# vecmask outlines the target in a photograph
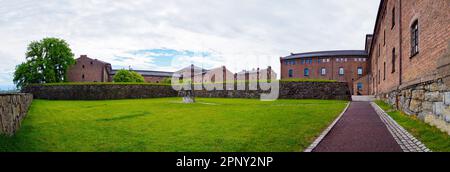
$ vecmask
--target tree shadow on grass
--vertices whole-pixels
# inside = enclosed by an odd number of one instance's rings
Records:
[[[149,115],[151,114],[148,112],[136,112],[135,114],[120,116],[109,118],[104,118],[95,120],[101,122],[106,122],[122,120],[130,119]]]

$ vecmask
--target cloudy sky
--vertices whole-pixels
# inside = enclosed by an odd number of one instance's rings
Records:
[[[379,0],[213,0],[52,0],[0,0],[0,90],[13,87],[12,74],[16,65],[24,61],[25,48],[32,40],[39,40],[45,37],[56,37],[64,39],[68,42],[76,57],[83,54],[111,63],[114,68],[126,68],[130,66],[134,69],[175,71],[192,63],[208,68],[225,65],[233,72],[271,65],[275,71],[279,70],[279,57],[288,55],[292,52],[350,49],[364,49],[365,35],[373,31]]]

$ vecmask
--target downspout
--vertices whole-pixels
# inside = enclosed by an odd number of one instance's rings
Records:
[[[402,0],[399,0],[399,31],[399,88],[402,84],[402,42],[403,44],[402,37],[402,6]]]
[[[402,85],[402,42],[403,44],[402,37],[402,0],[399,0],[399,84],[397,88],[397,90],[400,90],[400,86]],[[398,110],[400,106],[399,103],[399,94],[396,94],[396,100],[395,105],[396,103],[396,107]]]

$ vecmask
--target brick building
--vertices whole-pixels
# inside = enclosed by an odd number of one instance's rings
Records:
[[[386,100],[405,112],[412,115],[416,115],[421,119],[450,133],[450,52],[450,0],[422,0],[418,1],[404,0],[381,0],[374,30],[373,37],[369,52],[371,67],[369,75],[370,85],[370,93]]]
[[[71,82],[112,82],[115,74],[118,70],[113,70],[110,63],[105,62],[100,60],[90,58],[86,55],[81,55],[77,60],[76,58],[76,63],[70,67],[69,66],[68,73],[68,81]],[[166,78],[172,77],[173,72],[154,71],[142,70],[133,70],[143,76],[145,81],[151,83],[160,83]]]
[[[86,55],[81,55],[77,60],[76,58],[76,63],[70,67],[69,68],[67,72],[68,81],[73,82],[109,82],[110,80],[110,76],[112,72],[111,64],[96,59],[92,59],[90,58]]]
[[[369,69],[367,52],[364,50],[342,50],[340,51],[327,51],[292,54],[289,56],[280,58],[281,66],[281,79],[316,79],[335,80],[341,82],[347,82],[353,94],[369,95],[369,89],[367,80],[360,79],[368,74]]]

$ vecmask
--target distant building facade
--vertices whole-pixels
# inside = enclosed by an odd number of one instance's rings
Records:
[[[114,76],[118,70],[113,70],[110,63],[105,62],[100,60],[90,58],[86,55],[81,55],[77,60],[76,58],[76,63],[70,67],[69,66],[68,73],[68,81],[71,82],[112,82]],[[156,71],[140,70],[132,70],[140,74],[144,77],[145,82],[154,83],[159,83],[163,82],[167,78],[171,78],[173,73],[173,72]]]
[[[92,59],[90,58],[86,55],[81,55],[77,60],[76,58],[76,63],[70,67],[69,68],[67,74],[68,80],[71,82],[110,82],[110,76],[112,72],[111,64],[96,59]]]
[[[335,80],[341,82],[347,82],[353,95],[369,95],[369,86],[367,81],[361,78],[365,77],[368,73],[369,68],[368,63],[368,56],[366,50],[343,50],[341,51],[327,51],[292,54],[288,56],[280,58],[281,66],[281,80],[294,79],[314,79]]]

